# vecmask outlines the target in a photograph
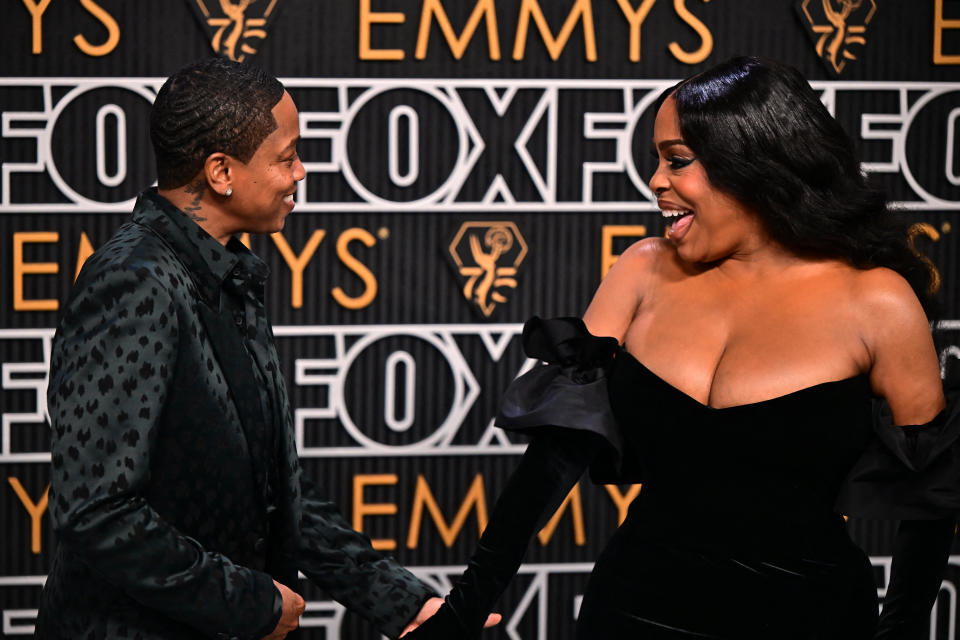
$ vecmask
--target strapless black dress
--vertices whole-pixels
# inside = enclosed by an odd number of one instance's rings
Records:
[[[581,608],[577,638],[743,638],[852,639],[872,637],[877,614],[876,588],[868,557],[850,541],[843,518],[833,510],[838,490],[872,435],[871,393],[865,375],[829,382],[765,401],[720,409],[707,407],[668,384],[620,348],[606,377],[610,403],[623,438],[622,448],[642,469],[643,487],[627,517],[597,562]]]
[[[412,640],[477,639],[487,614],[519,566],[528,543],[587,467],[596,483],[643,483],[624,521],[598,559],[582,601],[577,628],[578,640],[688,640],[696,638],[731,640],[866,640],[873,637],[878,609],[875,581],[868,558],[849,538],[842,515],[951,522],[960,512],[960,393],[948,394],[948,408],[932,423],[919,427],[895,427],[886,403],[872,397],[866,375],[831,381],[764,401],[721,409],[706,407],[663,381],[610,338],[592,337],[579,319],[532,320],[524,326],[523,343],[526,354],[545,363],[516,379],[502,396],[497,426],[532,434],[531,443],[501,494],[472,558],[437,614],[409,636]]]
[[[591,336],[578,319],[532,320],[524,328],[524,347],[528,354],[549,363],[516,380],[504,395],[497,425],[530,432],[580,431],[600,435],[605,444],[590,466],[596,482],[641,482],[643,486],[627,517],[597,561],[582,603],[577,630],[579,640],[615,639],[766,638],[809,640],[873,638],[878,609],[875,579],[867,556],[850,540],[842,514],[876,518],[932,520],[960,515],[960,402],[955,398],[934,425],[906,429],[894,426],[887,404],[872,396],[867,375],[823,383],[765,401],[718,409],[707,407],[662,380],[612,339]]]

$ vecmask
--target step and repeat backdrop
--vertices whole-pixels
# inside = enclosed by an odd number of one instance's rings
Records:
[[[960,358],[960,0],[382,0],[5,0],[0,28],[0,609],[3,637],[31,636],[40,591],[56,543],[47,509],[49,446],[45,396],[51,341],[59,311],[80,265],[129,215],[135,195],[156,179],[147,130],[150,105],[164,78],[186,63],[209,54],[256,62],[282,78],[300,108],[301,156],[308,175],[297,191],[297,207],[282,233],[248,240],[271,267],[269,306],[293,400],[297,440],[307,471],[338,501],[348,520],[442,592],[460,571],[524,445],[491,425],[500,393],[530,364],[519,347],[521,325],[529,316],[581,315],[603,274],[631,242],[664,232],[647,181],[654,168],[649,152],[656,98],[676,81],[739,53],[769,56],[799,67],[858,144],[864,166],[912,223],[913,243],[941,271],[943,314],[938,346],[943,363]],[[641,487],[595,486],[584,480],[532,544],[525,565],[500,604],[506,619],[489,637],[534,640],[569,638],[591,564]],[[307,638],[377,638],[370,627],[305,582]],[[850,521],[852,535],[872,555],[880,597],[887,584],[893,523]],[[931,620],[931,639],[956,639],[960,554],[953,560]]]

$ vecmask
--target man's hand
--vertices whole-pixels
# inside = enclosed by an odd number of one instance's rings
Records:
[[[405,628],[399,637],[401,638],[421,625],[429,618],[434,615],[444,602],[443,598],[434,597],[427,600],[417,615]],[[494,626],[500,622],[502,618],[501,614],[493,613],[488,616],[484,626],[485,628]]]
[[[287,634],[299,626],[299,619],[305,609],[305,602],[301,596],[284,585],[274,580],[274,584],[282,596],[282,614],[275,630],[262,640],[283,640]]]

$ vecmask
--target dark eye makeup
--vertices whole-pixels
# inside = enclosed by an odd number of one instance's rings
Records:
[[[692,163],[697,158],[693,157],[687,157],[672,155],[666,158],[666,159],[669,164],[670,168],[675,170],[684,168]],[[660,156],[655,148],[650,148],[650,155],[655,159],[659,160]]]

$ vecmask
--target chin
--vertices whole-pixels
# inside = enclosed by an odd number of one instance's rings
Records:
[[[678,256],[683,260],[690,263],[697,263],[705,261],[705,256],[700,253],[699,254],[692,249],[689,244],[682,244],[684,243],[675,244]]]

